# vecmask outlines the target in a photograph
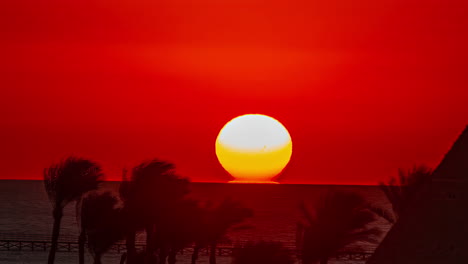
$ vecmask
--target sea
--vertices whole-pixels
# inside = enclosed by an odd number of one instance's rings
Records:
[[[297,224],[301,219],[299,205],[301,201],[307,204],[312,204],[323,192],[342,190],[356,192],[365,197],[371,204],[389,209],[390,205],[378,186],[305,185],[293,184],[237,184],[215,183],[192,183],[190,197],[205,202],[209,201],[218,202],[225,198],[237,200],[253,210],[254,216],[244,222],[251,228],[229,233],[227,238],[234,243],[242,243],[248,241],[271,241],[280,242],[289,247],[295,246],[296,241]],[[0,180],[0,240],[10,238],[26,238],[30,240],[41,240],[49,238],[52,230],[52,209],[44,189],[43,181]],[[23,263],[47,263],[47,252],[41,251],[8,251],[0,250],[0,263],[4,264]],[[72,202],[65,209],[61,230],[60,240],[77,240],[78,228],[75,213],[75,206]],[[57,264],[78,262],[77,252],[58,252],[56,258]],[[104,264],[119,263],[120,255],[115,252],[108,252],[102,259]],[[105,191],[117,192],[120,182],[105,182],[101,189]],[[382,238],[391,226],[387,221],[377,220],[374,224],[384,231]],[[179,254],[177,263],[190,263],[190,254]],[[329,263],[360,264],[365,262],[333,259]],[[224,264],[231,263],[231,256],[220,256],[217,263]],[[367,251],[374,249],[376,245],[362,244],[363,248]],[[198,263],[208,263],[208,257],[202,254]],[[89,253],[86,257],[86,263],[93,263]]]

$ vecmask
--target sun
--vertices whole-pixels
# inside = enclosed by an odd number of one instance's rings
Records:
[[[221,165],[228,172],[235,178],[235,182],[275,183],[271,180],[283,170],[290,160],[292,153],[292,142],[290,134],[284,126],[277,120],[269,116],[258,114],[248,114],[239,116],[226,123],[220,131],[216,140],[215,147],[216,154]]]

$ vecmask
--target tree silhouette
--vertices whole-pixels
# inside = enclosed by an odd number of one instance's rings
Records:
[[[406,209],[406,207],[409,202],[413,197],[425,184],[431,180],[432,170],[422,164],[421,166],[414,166],[413,168],[406,171],[399,169],[397,177],[393,177],[386,182],[380,182],[379,185],[381,189],[384,193],[392,205],[392,209],[395,216],[398,218],[402,212]]]
[[[160,231],[158,232],[158,236],[161,243],[160,254],[159,258],[161,263],[165,263],[166,258],[168,257],[168,264],[174,264],[176,261],[176,254],[184,248],[193,244],[197,237],[201,235],[200,229],[202,224],[201,220],[204,212],[197,201],[189,199],[179,201],[170,211],[169,210],[160,223]]]
[[[91,193],[82,200],[81,207],[81,212],[80,219],[81,229],[85,236],[88,242],[88,248],[94,259],[94,264],[101,264],[101,256],[114,244],[118,241],[124,238],[125,232],[126,231],[122,221],[122,212],[120,208],[117,208],[118,200],[116,197],[109,192],[101,194],[97,193]]]
[[[250,242],[243,246],[234,248],[233,255],[232,254],[233,260],[232,264],[256,264],[260,263],[277,264],[294,264],[295,261],[290,251],[284,247],[281,243],[275,242],[265,242],[261,241],[256,243]]]
[[[83,223],[82,209],[82,205],[83,199],[79,199],[76,204],[76,211],[75,213],[77,222],[80,230],[79,229],[78,248],[79,264],[84,264],[85,262],[85,253],[86,233],[86,223]]]
[[[324,264],[328,263],[328,259],[346,246],[354,242],[363,241],[376,243],[378,238],[381,234],[381,229],[374,227],[368,225],[379,217],[379,212],[359,195],[351,192],[337,191],[339,192],[329,192],[322,196],[315,205],[313,210],[308,210],[303,202],[300,207],[304,216],[306,223],[302,225],[302,231],[299,235],[301,250],[301,257],[304,264],[319,263]]]
[[[192,263],[195,263],[198,257],[198,253],[199,249],[209,246],[210,249],[209,264],[216,264],[216,251],[217,245],[225,236],[230,229],[235,229],[237,225],[243,222],[247,218],[253,216],[253,211],[250,209],[243,206],[240,202],[234,201],[228,198],[224,200],[218,205],[209,207],[205,209],[202,218],[202,225],[199,230],[201,231],[196,239],[194,251],[192,258]]]
[[[175,167],[173,164],[155,159],[150,161],[144,162],[132,169],[131,180],[127,180],[125,171],[120,190],[121,197],[124,203],[124,207],[127,223],[131,228],[127,235],[127,250],[129,263],[132,263],[135,255],[135,235],[138,230],[145,230],[147,239],[146,248],[147,262],[152,263],[156,261],[154,254],[159,249],[163,248],[163,242],[158,238],[158,234],[164,225],[165,219],[170,212],[177,204],[189,191],[189,180],[179,177],[175,172]]]
[[[63,215],[63,208],[69,203],[80,199],[85,192],[97,189],[103,178],[103,174],[100,166],[90,160],[74,157],[69,157],[63,161],[48,168],[44,169],[44,184],[49,199],[52,204],[54,221],[52,235],[52,243],[48,258],[48,264],[53,264],[55,259],[55,255],[57,248],[57,244],[60,231],[61,220]]]

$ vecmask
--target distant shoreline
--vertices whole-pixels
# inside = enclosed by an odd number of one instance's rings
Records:
[[[308,185],[315,186],[348,186],[367,187],[376,187],[379,185],[377,184],[331,184],[333,183],[328,184],[324,184],[304,183],[280,183],[279,185],[283,185],[294,186],[303,185],[310,186]],[[252,183],[240,183],[218,182],[206,182],[192,181],[192,183],[197,184],[232,184],[253,185],[268,185],[268,186],[272,185],[272,184]],[[43,181],[40,179],[0,179],[0,182],[7,181],[29,181],[33,182],[38,181]],[[112,180],[107,180],[104,182],[115,182],[117,183],[122,181]],[[272,186],[277,186],[278,184],[273,184],[274,185]]]

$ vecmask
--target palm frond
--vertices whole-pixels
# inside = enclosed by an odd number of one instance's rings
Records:
[[[380,233],[380,229],[368,226],[381,216],[386,216],[383,210],[371,205],[360,195],[355,193],[342,191],[330,192],[320,196],[313,208],[314,213],[313,217],[309,214],[309,210],[304,210],[305,206],[301,206],[302,212],[309,223],[303,229],[302,235],[297,235],[301,240],[302,247],[303,263],[310,263],[331,257],[334,254],[341,249],[354,242],[361,241],[373,242],[378,240]]]
[[[91,193],[86,197],[82,199],[81,220],[82,229],[85,230],[88,243],[88,247],[92,255],[101,254],[108,250],[114,243],[123,238],[126,230],[122,220],[121,209],[117,207],[119,201],[116,196],[109,192],[104,193]]]
[[[384,219],[390,223],[395,223],[396,221],[395,217],[392,212],[388,210],[385,208],[369,204],[367,209],[369,210],[379,217],[383,218]]]
[[[382,181],[379,185],[381,189],[384,193],[387,198],[392,205],[394,213],[397,217],[405,210],[406,206],[416,193],[418,193],[422,188],[425,185],[432,179],[432,170],[426,166],[423,165],[419,166],[415,166],[411,169],[407,170],[399,169],[398,171],[398,175],[389,179],[386,183]]]
[[[379,243],[383,232],[380,228],[376,227],[369,228],[367,227],[350,233],[346,238],[344,243],[342,244],[348,245],[352,243],[358,242]]]
[[[85,159],[74,157],[68,157],[68,158],[48,168],[44,169],[44,183],[47,194],[54,207],[63,207],[70,202],[79,199],[84,193],[98,188],[99,184],[103,181],[104,176],[101,167],[95,162]]]

